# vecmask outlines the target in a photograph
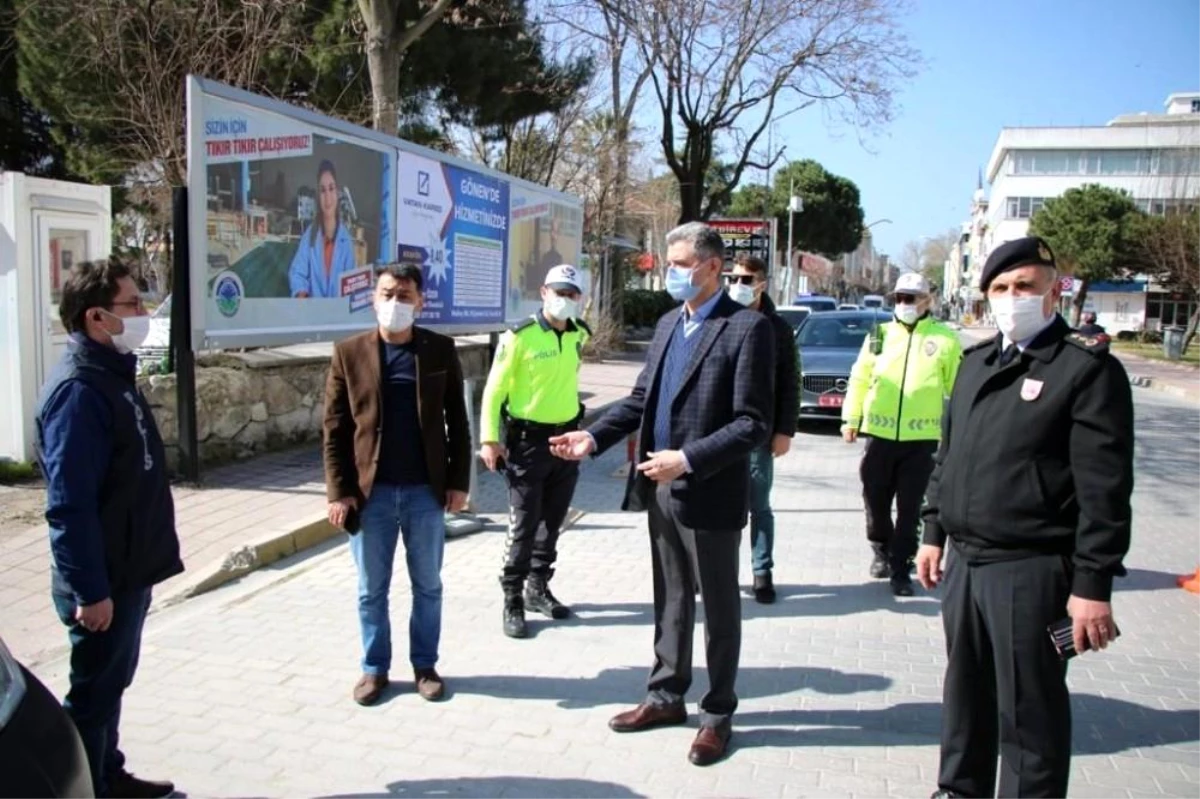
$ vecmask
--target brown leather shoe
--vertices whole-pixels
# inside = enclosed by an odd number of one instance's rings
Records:
[[[445,697],[445,684],[434,668],[414,669],[414,675],[418,694],[427,701],[439,701]]]
[[[609,720],[609,728],[616,732],[634,732],[664,726],[681,724],[686,722],[687,716],[686,708],[681,705],[655,705],[647,703],[642,703],[633,709],[616,715]]]
[[[722,735],[716,728],[702,725],[690,748],[688,758],[691,763],[698,766],[707,766],[715,763],[724,757],[730,736],[728,730]]]
[[[388,675],[384,673],[379,675],[363,674],[355,685],[352,693],[354,701],[361,705],[366,706],[372,705],[377,702],[389,684]]]

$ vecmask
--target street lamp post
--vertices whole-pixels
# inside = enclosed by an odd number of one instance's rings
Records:
[[[788,236],[786,253],[787,273],[788,277],[787,281],[790,285],[793,265],[793,226],[794,214],[803,211],[803,198],[795,194],[794,181],[794,176],[790,182],[789,192],[788,215]]]

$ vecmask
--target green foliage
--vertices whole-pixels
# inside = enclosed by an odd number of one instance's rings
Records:
[[[862,238],[864,222],[858,187],[850,179],[832,174],[815,161],[807,159],[791,163],[776,172],[769,196],[762,185],[745,186],[733,194],[727,213],[731,216],[763,217],[765,198],[769,214],[777,219],[781,248],[786,245],[789,193],[794,183],[795,193],[803,199],[804,209],[793,217],[793,245],[795,249],[817,253],[833,258],[857,248]]]
[[[5,484],[28,481],[36,478],[38,474],[37,468],[30,463],[0,459],[0,483]]]
[[[1046,200],[1044,206],[1030,219],[1029,232],[1046,240],[1054,252],[1057,261],[1076,277],[1089,283],[1124,277],[1137,260],[1133,245],[1133,233],[1136,221],[1142,214],[1126,192],[1097,184],[1089,184],[1068,190],[1059,197]]]
[[[666,292],[641,289],[626,289],[622,297],[624,318],[626,324],[635,327],[654,327],[663,315],[680,304]]]

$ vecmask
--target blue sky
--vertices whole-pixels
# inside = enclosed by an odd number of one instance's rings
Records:
[[[897,257],[906,241],[939,233],[965,220],[979,169],[985,166],[1002,126],[1101,125],[1121,113],[1160,112],[1169,93],[1200,90],[1200,2],[1196,0],[1141,0],[1135,3],[1112,0],[913,0],[913,11],[904,26],[927,64],[898,95],[900,108],[895,121],[865,139],[866,151],[852,129],[831,127],[816,110],[794,115],[777,125],[776,134],[787,142],[787,159],[814,158],[831,171],[851,178],[859,186],[867,222],[886,217],[894,222],[873,227],[878,249]],[[747,175],[743,182],[761,182],[761,173]]]

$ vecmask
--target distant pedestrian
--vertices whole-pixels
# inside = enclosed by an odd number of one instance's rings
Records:
[[[1072,736],[1066,669],[1047,628],[1066,619],[1075,651],[1104,648],[1117,634],[1110,603],[1113,578],[1126,574],[1122,562],[1130,543],[1134,439],[1132,395],[1127,375],[1106,344],[1074,333],[1055,311],[1060,292],[1053,253],[1041,238],[1027,237],[1003,244],[991,253],[982,271],[980,290],[987,296],[1001,332],[996,337],[967,349],[947,413],[945,436],[927,492],[923,543],[917,556],[917,576],[927,588],[944,581],[942,608],[948,660],[944,683],[938,796],[1061,797],[1067,795]],[[943,577],[941,562],[947,540],[950,544]]]
[[[703,599],[709,691],[700,699],[700,728],[688,753],[690,763],[706,767],[724,757],[732,734],[732,716],[738,704],[735,686],[741,643],[741,611],[737,564],[741,532],[748,518],[748,457],[768,441],[773,397],[774,346],[771,325],[761,314],[745,309],[720,290],[725,247],[719,232],[695,221],[668,232],[668,292],[683,305],[660,318],[643,369],[630,395],[585,431],[575,431],[550,439],[556,454],[574,461],[608,449],[639,429],[639,463],[630,473],[624,510],[648,510],[654,579],[655,657],[643,703],[610,719],[610,729],[624,733],[686,722],[685,696],[692,683],[692,644],[697,592]]]
[[[1097,323],[1097,315],[1093,312],[1085,312],[1082,316],[1082,323],[1078,329],[1078,333],[1085,338],[1095,338],[1107,335],[1106,329]]]
[[[46,482],[46,515],[51,539],[51,591],[57,613],[68,629],[70,644],[70,686],[63,705],[75,723],[86,750],[97,796],[165,798],[175,791],[172,782],[141,780],[127,772],[118,737],[123,695],[135,676],[152,587],[183,571],[163,444],[153,415],[136,382],[136,350],[147,337],[149,320],[128,266],[116,259],[76,264],[62,286],[58,315],[69,334],[68,350],[42,388],[36,420],[38,457]]]
[[[399,263],[378,269],[374,299],[377,327],[339,342],[334,349],[325,393],[324,460],[330,523],[350,532],[350,548],[358,570],[358,609],[363,646],[362,675],[353,689],[353,699],[364,706],[377,702],[388,685],[392,655],[389,594],[398,539],[402,537],[413,598],[409,622],[409,655],[418,694],[429,701],[444,697],[445,684],[436,670],[442,621],[442,567],[445,538],[445,512],[458,512],[466,506],[469,486],[471,447],[461,368],[453,339],[413,325],[423,306],[423,274],[420,266]]]
[[[548,588],[557,558],[557,541],[568,512],[579,474],[579,464],[552,456],[549,438],[578,428],[583,408],[579,398],[579,375],[583,347],[591,333],[580,317],[582,295],[579,273],[573,265],[558,264],[548,271],[542,290],[543,308],[502,335],[488,378],[481,405],[481,459],[490,471],[502,470],[509,490],[509,528],[500,580],[504,597],[501,626],[505,635],[518,639],[527,636],[525,610],[542,613],[556,620],[570,616],[569,607],[560,602]],[[501,424],[506,432],[501,443]]]
[[[785,455],[790,449],[797,425],[799,392],[797,355],[794,330],[791,325],[776,313],[774,304],[767,294],[767,265],[761,258],[744,256],[736,261],[729,277],[728,294],[738,303],[763,314],[771,324],[775,343],[775,384],[772,408],[771,437],[765,445],[753,451],[750,457],[750,522],[753,593],[756,601],[765,604],[773,603],[777,599],[772,576],[775,526],[770,500],[774,472],[773,459]]]
[[[842,412],[844,441],[852,444],[861,435],[867,438],[859,468],[866,514],[866,535],[874,555],[868,571],[872,578],[888,578],[895,596],[912,596],[911,568],[918,541],[919,512],[941,434],[943,408],[954,384],[963,351],[956,333],[930,315],[931,299],[928,282],[919,273],[911,272],[899,276],[892,294],[895,321],[881,324],[867,336],[852,370]],[[893,502],[897,510],[894,522],[892,515]]]

